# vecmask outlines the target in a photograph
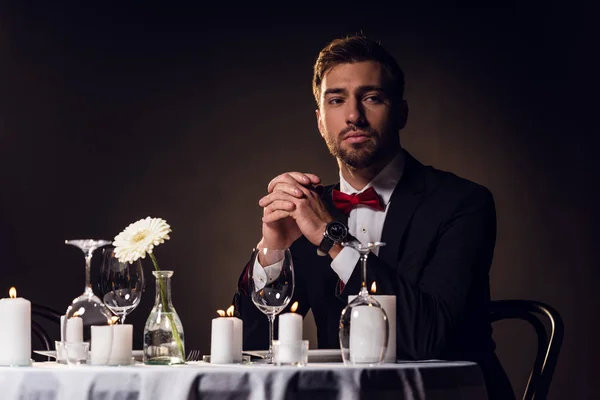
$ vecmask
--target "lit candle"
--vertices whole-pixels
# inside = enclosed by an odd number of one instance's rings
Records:
[[[377,353],[377,349],[383,338],[383,332],[385,325],[378,317],[378,313],[366,306],[362,306],[352,309],[358,312],[355,317],[353,312],[351,326],[351,357],[354,354],[356,360],[364,360],[356,362],[370,362],[366,359],[376,358],[373,352]],[[386,313],[388,320],[388,345],[383,362],[396,363],[396,296],[392,295],[374,295],[376,292],[376,284],[374,281],[371,287],[372,297],[379,303]],[[349,303],[358,296],[354,295],[349,297]],[[352,338],[353,334],[355,337],[354,341]]]
[[[298,306],[298,302],[295,302],[290,309],[291,312],[283,314],[279,316],[279,323],[278,340],[285,343],[301,341],[302,337],[303,320],[301,315],[295,312]]]
[[[302,349],[301,345],[302,339],[302,334],[303,320],[301,315],[296,313],[298,306],[298,302],[295,302],[290,309],[291,313],[286,313],[279,316],[279,332],[278,337],[279,347],[277,357],[277,361],[281,363],[297,363],[302,361]]]
[[[225,318],[225,312],[222,310],[218,310],[219,317],[213,319],[211,327],[211,363],[220,364],[232,363],[234,359],[233,345],[234,339],[234,323],[232,318]]]
[[[243,338],[243,322],[240,318],[234,317],[234,307],[232,304],[226,311],[227,316],[226,318],[232,321],[233,325],[233,343],[232,347],[233,355],[233,362],[240,363],[242,362]]]
[[[17,298],[16,288],[11,287],[9,293],[10,298],[4,298],[0,299],[0,365],[5,365],[23,366],[30,365],[31,349],[31,302],[23,298]]]

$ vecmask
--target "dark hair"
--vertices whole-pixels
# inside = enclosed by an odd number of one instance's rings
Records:
[[[352,63],[366,61],[374,61],[378,63],[383,67],[391,89],[390,94],[394,99],[402,99],[404,90],[404,73],[397,63],[393,56],[378,42],[361,35],[356,35],[343,38],[335,39],[322,49],[314,65],[313,86],[313,92],[317,105],[320,105],[321,85],[325,73],[334,67],[341,64]]]

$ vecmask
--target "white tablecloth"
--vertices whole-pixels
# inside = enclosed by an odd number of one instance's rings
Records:
[[[386,364],[375,367],[351,367],[338,363],[310,364],[303,368],[250,365],[214,365],[198,362],[180,366],[146,366],[142,364],[125,367],[98,367],[90,366],[70,367],[49,362],[21,368],[0,367],[0,399],[14,400],[146,400],[157,399],[174,400],[219,399],[347,399],[486,399],[485,385],[478,364],[467,362],[433,362]]]

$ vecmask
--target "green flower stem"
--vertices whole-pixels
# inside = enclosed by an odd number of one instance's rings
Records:
[[[177,343],[178,348],[180,352],[182,360],[185,360],[185,356],[182,342],[175,322],[171,313],[166,311],[168,306],[166,302],[166,290],[163,279],[159,278],[160,291],[161,291],[160,295],[163,309],[167,315],[170,321],[173,334]],[[154,266],[156,271],[161,271],[158,265],[158,263],[153,253],[150,253],[150,257]]]

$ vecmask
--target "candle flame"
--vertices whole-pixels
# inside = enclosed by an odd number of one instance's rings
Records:
[[[9,294],[10,298],[16,298],[17,294],[16,289],[15,287],[11,287],[9,290]]]
[[[291,308],[291,312],[295,313],[298,307],[298,301],[297,301],[295,302],[294,302]]]
[[[372,293],[376,293],[377,285],[376,287],[376,282],[374,281],[371,286],[371,291]]]
[[[228,317],[233,317],[234,315],[234,305],[232,305],[227,309],[226,313]]]
[[[113,316],[108,320],[108,324],[110,325],[114,325],[118,323],[116,322],[120,319],[119,318],[118,316]]]
[[[226,315],[224,310],[217,310],[217,314],[221,317],[225,317],[225,315]]]

